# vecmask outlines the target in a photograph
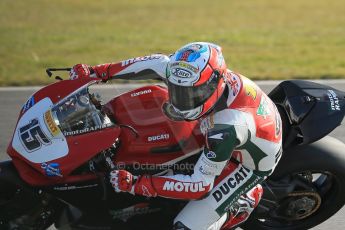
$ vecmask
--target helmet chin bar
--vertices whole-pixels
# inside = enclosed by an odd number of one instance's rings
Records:
[[[203,105],[200,106],[191,110],[182,111],[176,108],[170,101],[165,103],[164,104],[162,108],[165,114],[171,119],[177,121],[183,121],[181,120],[191,121],[199,119],[200,117],[204,117],[207,116],[215,110],[221,110],[227,107],[227,102],[226,104],[228,93],[229,91],[226,83],[224,81],[223,86],[225,88],[221,94],[222,95],[218,95],[218,90],[217,93],[217,97],[218,99],[216,103],[205,113],[201,115],[200,115],[203,110]],[[191,113],[192,113],[194,112],[196,113],[188,116],[185,116]]]
[[[181,113],[177,112],[173,105],[169,102],[165,102],[162,107],[162,109],[166,116],[172,120],[177,121],[181,121],[185,120]]]
[[[172,105],[172,106],[175,110],[178,113],[182,116],[184,120],[190,121],[195,120],[199,118],[201,113],[203,109],[203,105],[200,106],[196,108],[189,110],[182,111],[178,110],[175,106]]]
[[[209,114],[213,109],[212,107],[206,114],[201,114],[203,107],[203,105],[191,110],[183,111],[178,110],[177,108],[170,103],[166,102],[163,106],[163,108],[162,108],[166,116],[175,121],[183,121],[183,120],[187,121],[191,121],[199,119],[199,118]]]
[[[182,111],[176,108],[172,103],[168,102],[164,103],[164,104],[162,108],[165,114],[171,119],[176,121],[180,121],[184,120],[189,121],[195,120],[199,118],[201,113],[203,109],[203,105],[200,106],[191,110]]]

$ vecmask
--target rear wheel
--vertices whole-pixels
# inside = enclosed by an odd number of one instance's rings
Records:
[[[285,156],[279,164],[276,171],[272,177],[268,179],[264,185],[265,189],[265,194],[257,209],[242,228],[247,229],[265,230],[282,229],[286,230],[307,229],[317,225],[321,223],[329,218],[345,205],[345,154],[339,154],[333,151],[325,152],[298,152]]]

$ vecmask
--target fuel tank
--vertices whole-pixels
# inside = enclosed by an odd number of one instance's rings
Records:
[[[163,108],[168,101],[168,93],[166,88],[156,85],[139,88],[124,94],[108,102],[105,106],[112,115],[116,124],[121,126],[120,145],[115,159],[117,164],[131,165],[135,164],[162,165],[171,165],[192,155],[199,153],[203,146],[203,136],[200,130],[198,121],[177,121],[170,118],[165,114]]]

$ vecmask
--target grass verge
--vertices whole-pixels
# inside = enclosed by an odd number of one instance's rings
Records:
[[[222,45],[229,68],[255,79],[317,78],[345,78],[345,0],[293,0],[287,1],[265,0],[250,0],[242,1],[228,0],[210,1],[206,0],[172,1],[148,0],[117,1],[107,0],[61,0],[57,1],[39,0],[18,1],[2,0],[0,4],[2,11],[0,17],[0,85],[25,85],[44,84],[52,81],[45,77],[44,69],[48,67],[65,67],[80,63],[96,64],[116,61],[157,52],[169,54],[186,43],[193,41],[209,41]]]

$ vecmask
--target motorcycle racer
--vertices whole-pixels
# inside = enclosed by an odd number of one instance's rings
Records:
[[[169,57],[161,54],[155,54],[126,60],[116,63],[110,63],[94,66],[78,64],[73,67],[70,73],[70,78],[91,77],[101,78],[105,81],[112,79],[134,79],[161,78],[167,83],[169,95],[169,106],[165,108],[167,114],[172,118],[180,118],[186,120],[200,120],[200,128],[205,137],[205,147],[196,164],[192,175],[183,175],[179,174],[166,176],[134,175],[124,170],[115,170],[110,173],[111,183],[116,192],[128,192],[134,195],[141,195],[149,197],[159,196],[174,199],[182,199],[191,200],[177,216],[174,221],[174,229],[229,229],[246,220],[252,211],[257,205],[262,195],[262,188],[260,184],[266,177],[272,173],[281,156],[282,134],[281,119],[276,107],[266,94],[254,83],[242,75],[227,69],[220,46],[211,43],[201,42],[196,42],[185,45]],[[238,164],[228,164],[233,160],[237,160]]]

